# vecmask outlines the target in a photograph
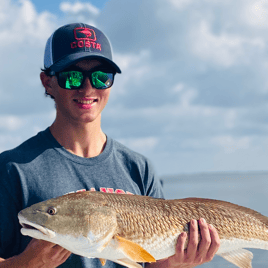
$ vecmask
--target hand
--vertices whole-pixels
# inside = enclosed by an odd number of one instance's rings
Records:
[[[32,239],[26,248],[18,257],[18,261],[21,265],[19,266],[22,268],[53,268],[57,267],[66,261],[71,254],[72,253],[58,245],[42,240]]]
[[[168,267],[192,268],[207,262],[211,261],[218,250],[220,246],[220,240],[216,229],[212,225],[208,225],[204,219],[200,219],[199,222],[200,231],[201,235],[201,239],[198,244],[198,224],[196,220],[191,220],[190,227],[189,241],[188,244],[187,249],[185,249],[185,244],[187,237],[187,233],[183,233],[179,236],[176,247],[176,251],[175,255],[168,258]]]

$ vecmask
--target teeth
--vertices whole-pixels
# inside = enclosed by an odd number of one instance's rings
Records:
[[[90,104],[94,102],[94,100],[74,100],[77,102],[83,104]]]

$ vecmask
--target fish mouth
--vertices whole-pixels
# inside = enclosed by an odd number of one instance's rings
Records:
[[[56,233],[40,225],[33,223],[29,221],[25,218],[23,216],[19,215],[18,217],[19,219],[19,223],[20,223],[22,227],[21,232],[24,236],[25,235],[33,237],[37,239],[43,239],[45,240],[49,238],[50,239],[54,238]]]

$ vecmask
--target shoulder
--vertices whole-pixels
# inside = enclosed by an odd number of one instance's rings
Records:
[[[5,200],[6,204],[11,204],[19,211],[22,207],[23,194],[22,185],[20,178],[21,175],[19,166],[26,166],[25,164],[32,161],[36,156],[36,151],[38,147],[38,144],[41,144],[39,134],[31,138],[24,142],[20,145],[13,149],[5,151],[0,154],[0,178],[1,176],[0,185],[0,194],[3,200]]]
[[[36,135],[23,142],[23,143],[16,147],[12,149],[5,151],[0,154],[0,166],[4,166],[9,163],[11,162],[15,162],[19,163],[24,162],[28,162],[42,151],[43,151],[44,145],[45,131],[40,132]]]
[[[151,163],[149,159],[143,155],[131,149],[119,142],[115,140],[112,140],[113,146],[113,150],[116,156],[117,157],[122,159],[130,163],[140,165],[145,167],[146,166],[151,166]]]
[[[117,141],[112,140],[114,155],[115,160],[117,165],[120,164],[122,169],[123,168],[128,170],[132,178],[136,183],[140,185],[141,193],[142,195],[146,195],[161,198],[163,198],[163,194],[161,185],[159,179],[156,174],[153,166],[151,162],[148,158],[141,154],[132,150],[121,143]]]

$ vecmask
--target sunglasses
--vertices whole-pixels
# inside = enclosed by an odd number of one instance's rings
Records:
[[[77,90],[82,88],[86,78],[88,77],[92,86],[97,89],[107,89],[111,87],[113,85],[115,73],[110,70],[94,69],[96,70],[86,71],[82,70],[70,69],[71,70],[67,70],[55,73],[56,77],[57,77],[59,86],[62,88],[70,90]]]

